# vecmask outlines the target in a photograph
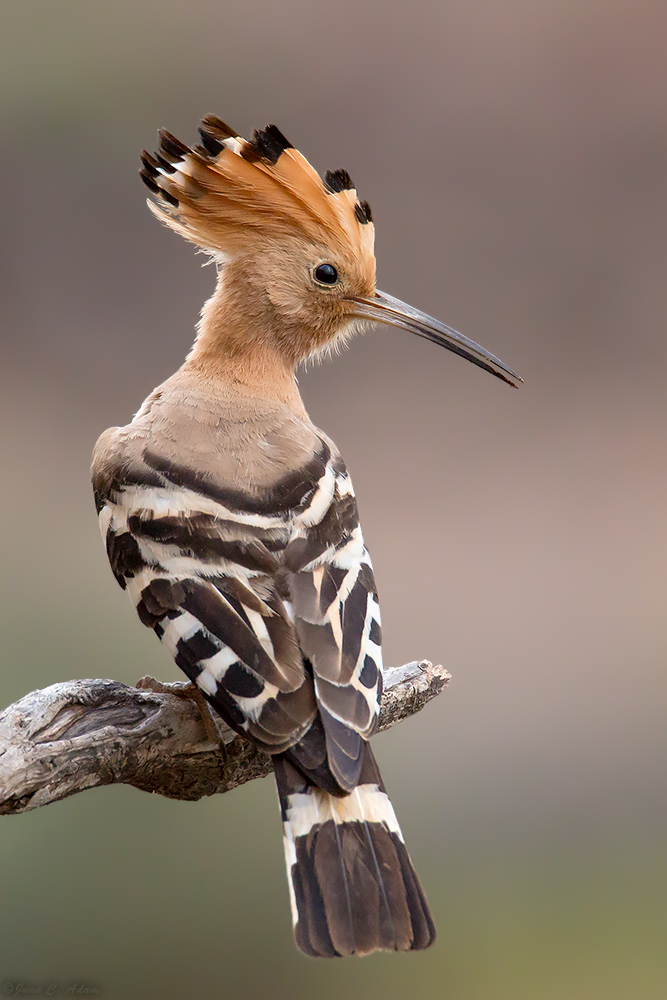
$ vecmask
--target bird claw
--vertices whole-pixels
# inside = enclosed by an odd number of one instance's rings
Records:
[[[204,696],[195,683],[191,682],[162,682],[149,675],[145,675],[136,682],[136,688],[162,694],[169,694],[188,699],[194,702],[198,708],[205,731],[209,741],[219,747],[225,759],[227,755],[224,739],[216,720]]]

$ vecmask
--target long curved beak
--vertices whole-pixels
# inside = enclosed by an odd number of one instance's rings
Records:
[[[382,323],[404,329],[408,331],[442,346],[463,357],[514,387],[524,380],[496,357],[477,344],[432,317],[385,293],[376,290],[374,298],[353,298],[349,300],[352,304],[351,314],[356,318]]]

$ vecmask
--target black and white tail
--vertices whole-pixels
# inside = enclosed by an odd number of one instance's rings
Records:
[[[298,947],[309,955],[321,957],[364,955],[379,949],[402,951],[426,949],[434,942],[436,934],[427,901],[407,851],[392,805],[385,791],[371,748],[367,743],[360,782],[348,796],[333,796],[311,783],[284,757],[273,758],[284,826],[284,844],[295,937]]]

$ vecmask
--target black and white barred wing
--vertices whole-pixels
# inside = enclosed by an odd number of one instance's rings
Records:
[[[363,745],[375,729],[379,712],[382,682],[381,636],[379,605],[370,558],[363,541],[351,480],[340,458],[333,456],[308,507],[297,516],[293,536],[285,554],[295,627],[300,647],[312,666],[315,692],[325,734],[329,767],[342,791],[350,791],[358,782],[363,760]]]
[[[311,679],[307,674],[280,587],[279,557],[291,533],[286,510],[270,513],[257,512],[258,503],[235,494],[231,496],[197,482],[187,482],[186,477],[155,462],[127,470],[98,495],[101,525],[111,565],[119,583],[128,591],[144,624],[154,629],[169,653],[231,726],[269,752],[282,752],[295,743],[309,728],[317,712]]]

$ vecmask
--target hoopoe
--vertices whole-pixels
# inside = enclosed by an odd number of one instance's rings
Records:
[[[91,474],[102,531],[114,576],[133,601],[140,616],[211,705],[236,732],[272,755],[284,827],[284,846],[296,943],[309,956],[336,956],[428,948],[436,938],[433,921],[368,741],[377,724],[382,686],[380,610],[371,561],[364,544],[350,475],[333,441],[313,425],[304,408],[295,379],[296,365],[340,345],[369,322],[389,323],[436,342],[513,385],[519,377],[494,356],[436,320],[376,289],[373,216],[344,169],[326,173],[323,180],[273,124],[246,140],[213,115],[200,123],[201,144],[190,148],[163,130],[155,156],[143,151],[141,176],[156,201],[148,204],[155,216],[211,256],[219,268],[215,292],[203,307],[195,342],[182,367],[149,395],[129,425],[108,429],[96,443]]]

